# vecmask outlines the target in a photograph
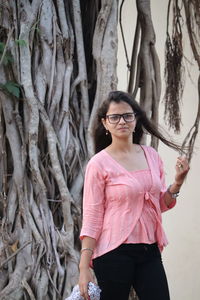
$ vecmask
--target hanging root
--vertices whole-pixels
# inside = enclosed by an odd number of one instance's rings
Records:
[[[172,33],[171,38],[167,27],[167,37],[165,45],[165,79],[166,83],[165,102],[165,110],[164,114],[169,126],[169,128],[173,128],[176,133],[180,132],[181,117],[180,106],[180,102],[182,97],[184,80],[184,68],[182,62],[183,57],[182,38],[181,17],[181,13],[180,8],[177,1],[173,1],[173,16]],[[169,22],[169,15],[171,0],[168,7],[168,24]]]

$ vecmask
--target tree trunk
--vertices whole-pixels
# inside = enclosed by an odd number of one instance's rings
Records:
[[[0,299],[65,299],[77,282],[80,244],[79,237],[81,222],[81,198],[84,167],[88,158],[88,148],[92,154],[92,138],[87,128],[92,128],[94,114],[101,101],[111,89],[116,88],[117,14],[118,1],[96,1],[96,10],[92,26],[82,29],[81,12],[85,12],[91,4],[87,3],[80,8],[80,0],[67,1],[59,0],[37,0],[20,2],[11,1],[2,6],[2,15],[0,36],[1,40],[0,49],[1,58],[0,123],[1,154],[0,161],[1,168],[0,175],[1,198],[0,203],[1,226],[0,245]],[[88,69],[86,60],[90,55],[84,46],[86,30],[90,32],[93,42],[93,64],[95,68],[97,88],[88,94]]]

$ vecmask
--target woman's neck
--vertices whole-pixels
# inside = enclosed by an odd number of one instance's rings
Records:
[[[113,140],[111,144],[107,147],[108,151],[115,152],[115,153],[118,152],[124,152],[128,153],[133,151],[134,145],[131,138],[131,140],[129,139],[130,140],[125,140],[121,139],[123,140]]]

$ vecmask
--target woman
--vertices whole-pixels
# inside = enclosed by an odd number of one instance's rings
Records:
[[[101,289],[101,300],[127,300],[132,285],[140,300],[170,300],[167,281],[161,258],[161,252],[167,241],[162,225],[161,213],[173,207],[185,177],[189,169],[188,163],[185,156],[177,157],[174,182],[166,189],[162,162],[157,152],[151,147],[139,145],[145,131],[155,136],[167,145],[175,149],[180,150],[178,146],[166,139],[147,118],[145,113],[129,94],[118,91],[110,93],[108,98],[99,109],[97,127],[95,131],[96,153],[87,165],[85,177],[83,204],[83,223],[81,232],[82,246],[81,254],[79,286],[81,294],[85,299],[89,299],[87,291],[88,282],[94,282],[90,267],[91,261],[99,285]]]

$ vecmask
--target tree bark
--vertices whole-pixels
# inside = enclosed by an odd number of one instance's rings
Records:
[[[81,223],[81,200],[84,168],[88,158],[88,145],[92,144],[91,137],[88,133],[88,127],[91,123],[89,105],[92,109],[95,93],[89,103],[86,59],[89,55],[85,53],[84,42],[81,15],[84,5],[80,6],[79,0],[65,2],[61,0],[50,1],[44,0],[28,1],[7,3],[2,7],[3,13],[0,36],[3,47],[1,54],[0,91],[0,138],[1,142],[0,173],[0,185],[1,189],[0,200],[1,231],[0,238],[0,299],[63,299],[67,297],[78,278],[79,248],[80,250],[79,234]],[[99,94],[104,98],[111,89],[116,88],[117,14],[118,1],[96,2],[96,29],[90,29],[93,40],[94,56],[93,60],[96,66],[98,86],[96,90],[95,105],[98,106],[102,99]],[[101,44],[96,45],[98,34],[101,34]],[[11,86],[11,90],[5,89],[8,82]],[[91,116],[95,115],[94,107]]]

